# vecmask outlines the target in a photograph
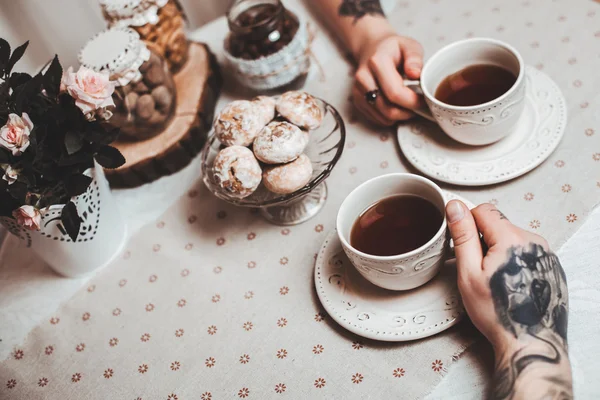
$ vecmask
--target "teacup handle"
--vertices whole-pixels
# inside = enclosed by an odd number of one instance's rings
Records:
[[[421,89],[421,84],[419,80],[412,80],[404,79],[404,85],[419,95],[423,97],[423,93]],[[433,122],[437,123],[429,108],[425,104],[422,109],[411,110],[416,114]]]

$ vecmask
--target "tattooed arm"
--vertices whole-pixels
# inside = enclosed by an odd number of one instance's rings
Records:
[[[411,90],[405,87],[399,70],[405,73],[409,79],[419,79],[423,61],[423,51],[421,45],[413,39],[398,35],[385,17],[379,0],[309,0],[329,24],[332,31],[343,42],[358,64],[352,93],[354,104],[368,119],[378,124],[388,126],[398,121],[408,119],[414,115],[410,110],[422,107],[422,99]],[[366,101],[365,94],[376,89],[381,91],[375,105],[370,104]]]
[[[510,223],[504,215],[492,205],[486,204],[478,207],[471,212],[462,202],[452,201],[447,206],[447,217],[457,256],[458,284],[466,310],[474,324],[492,343],[496,357],[495,370],[490,398],[494,400],[509,399],[518,400],[573,399],[571,371],[567,348],[568,292],[566,278],[558,257],[549,250],[547,242],[543,238],[520,229]],[[480,232],[487,248],[485,255],[479,239]]]
[[[309,0],[312,4],[316,11],[320,13],[331,27],[331,29],[346,46],[355,58],[359,58],[361,49],[364,40],[369,37],[384,36],[393,33],[393,30],[386,19],[379,0]]]

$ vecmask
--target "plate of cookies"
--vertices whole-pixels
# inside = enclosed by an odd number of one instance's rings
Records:
[[[212,132],[202,153],[202,170],[204,182],[210,191],[219,198],[237,206],[259,208],[262,215],[271,222],[282,225],[292,225],[306,221],[318,213],[323,206],[327,196],[325,181],[340,158],[344,147],[345,137],[345,124],[336,109],[324,101],[305,92],[291,91],[275,97],[259,96],[251,100],[236,100],[225,106],[216,116]]]

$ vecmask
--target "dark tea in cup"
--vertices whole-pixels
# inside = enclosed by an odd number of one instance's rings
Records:
[[[444,218],[438,207],[422,197],[414,195],[395,195],[381,200],[370,206],[362,212],[353,225],[350,236],[350,244],[356,249],[364,253],[377,256],[390,256],[403,254],[419,248],[431,240],[439,230]]]
[[[455,106],[473,106],[489,102],[501,96],[510,90],[515,83],[517,79],[515,75],[506,69],[498,66],[487,64],[480,64],[467,67],[446,77],[438,86],[435,93],[435,98],[447,104]]]

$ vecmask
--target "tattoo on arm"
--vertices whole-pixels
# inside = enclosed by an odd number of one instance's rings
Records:
[[[354,17],[354,24],[363,17],[367,15],[384,16],[384,13],[379,0],[343,0],[339,8],[339,16]]]
[[[547,251],[540,245],[531,243],[528,247],[517,247],[510,249],[508,261],[493,274],[490,280],[490,286],[496,313],[503,327],[517,339],[525,339],[534,346],[529,345],[515,352],[510,358],[501,360],[497,364],[493,387],[492,399],[514,399],[517,388],[529,385],[531,380],[535,381],[539,388],[539,398],[573,399],[571,376],[568,370],[567,347],[568,291],[565,273],[557,256]]]

